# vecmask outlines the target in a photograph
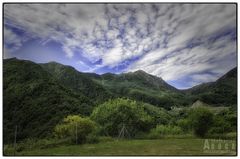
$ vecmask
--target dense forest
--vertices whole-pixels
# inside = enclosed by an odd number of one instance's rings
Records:
[[[66,130],[72,121],[78,122],[85,126],[83,134],[88,134],[96,127],[95,136],[98,134],[108,136],[118,137],[123,127],[128,131],[128,137],[139,137],[143,136],[151,138],[160,134],[183,134],[192,131],[198,136],[203,136],[208,133],[216,134],[236,131],[237,121],[236,109],[237,105],[237,67],[231,70],[223,76],[214,82],[201,84],[192,88],[185,90],[179,90],[170,85],[160,78],[149,74],[141,70],[133,72],[118,74],[107,73],[102,75],[91,73],[85,73],[79,72],[72,67],[53,62],[43,64],[39,64],[29,61],[12,58],[3,60],[3,132],[5,144],[13,142],[15,129],[16,125],[18,129],[17,140],[23,140],[29,138],[43,138],[56,136],[61,137],[66,136]],[[87,140],[84,135],[78,138],[82,141]],[[196,102],[201,104],[203,107],[196,106]],[[207,127],[207,122],[211,123],[211,127]]]

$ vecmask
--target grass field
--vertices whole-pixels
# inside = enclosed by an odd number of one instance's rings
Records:
[[[209,150],[204,152],[204,145],[207,140],[201,139],[158,139],[156,140],[118,140],[101,142],[96,144],[73,145],[65,146],[60,146],[52,148],[38,149],[31,150],[18,152],[16,155],[45,155],[49,156],[54,155],[64,155],[69,156],[73,155],[78,156],[89,156],[112,155],[128,155],[126,156],[135,155],[139,155],[137,156],[144,155],[236,155],[236,147],[233,151],[231,145],[228,145],[228,150],[225,149],[224,145],[222,145],[221,150],[217,150],[217,145],[215,145],[214,149]],[[209,142],[210,147],[211,146],[212,142]],[[235,146],[237,144],[234,142]]]

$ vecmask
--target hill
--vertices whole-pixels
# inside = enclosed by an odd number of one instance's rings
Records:
[[[85,73],[79,72],[72,67],[63,65],[55,62],[45,63],[40,65],[61,83],[61,84],[70,89],[78,93],[79,92],[94,100],[98,104],[103,102],[110,98],[125,97],[144,102],[168,109],[170,109],[171,105],[185,105],[189,103],[183,102],[184,94],[175,88],[166,83],[165,81],[158,77],[148,74],[141,70],[134,72],[118,74],[107,73],[102,75],[98,75],[93,73]]]
[[[185,93],[208,104],[216,105],[218,106],[222,105],[226,106],[233,105],[237,105],[237,68],[234,68],[228,72],[224,75],[214,82],[207,83],[201,84],[192,88],[185,90]]]
[[[95,103],[101,103],[114,96],[111,92],[106,89],[100,84],[91,79],[94,78],[101,78],[100,76],[96,74],[84,73],[79,72],[72,67],[71,66],[67,66],[54,62],[49,62],[51,63],[41,64],[41,66],[55,78],[57,79],[59,83],[60,83],[66,87],[77,93],[82,93],[89,98],[94,100]]]
[[[72,67],[53,62],[43,64],[39,64],[29,61],[14,58],[3,60],[3,126],[4,142],[9,142],[13,140],[15,126],[17,125],[19,130],[18,139],[23,139],[27,137],[45,137],[51,134],[53,127],[64,117],[69,114],[79,114],[88,116],[92,111],[93,107],[106,101],[109,99],[118,97],[129,98],[169,110],[173,106],[191,106],[195,101],[200,100],[207,104],[217,106],[229,106],[236,105],[237,101],[237,69],[235,68],[214,82],[203,84],[184,91],[179,90],[168,84],[161,78],[151,75],[141,70],[133,72],[118,74],[107,73],[102,75],[91,73],[85,73],[79,72]]]
[[[125,97],[140,101],[141,101],[152,104],[156,106],[163,107],[169,110],[172,105],[186,105],[188,104],[185,99],[185,95],[180,91],[172,86],[168,84],[162,79],[158,77],[149,74],[141,70],[138,70],[140,71],[118,74],[114,74],[108,73],[101,75],[101,78],[95,78],[94,80],[101,84],[106,88],[115,94],[116,96],[121,97]]]
[[[65,116],[68,114],[76,114],[89,115],[92,110],[93,102],[87,97],[81,93],[76,93],[68,89],[62,85],[50,74],[46,71],[39,65],[29,61],[19,60],[15,59],[8,59],[3,61],[3,122],[4,128],[3,126],[4,141],[12,141],[14,136],[14,131],[16,124],[19,130],[18,139],[25,138],[26,136],[31,137],[40,137],[48,135],[47,133]]]

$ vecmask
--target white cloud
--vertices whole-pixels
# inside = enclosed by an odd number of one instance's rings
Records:
[[[197,75],[192,75],[191,77],[195,83],[194,82],[195,85],[200,83],[204,83],[211,82],[216,80],[221,76],[213,76],[210,74],[195,74]]]
[[[139,57],[139,59],[130,65],[125,71],[131,71],[139,69],[143,69],[149,73],[159,76],[166,80],[172,80],[195,74],[194,79],[202,72],[209,70],[214,70],[214,73],[218,75],[224,73],[229,69],[237,65],[233,58],[237,56],[233,54],[236,50],[235,40],[231,40],[231,35],[226,35],[218,39],[214,42],[209,42],[209,37],[222,33],[227,30],[234,30],[236,27],[236,5],[232,4],[137,4],[37,4],[4,4],[4,23],[10,27],[24,30],[29,36],[41,38],[44,44],[52,40],[62,44],[62,48],[68,58],[73,58],[76,53],[79,53],[78,49],[82,49],[81,54],[92,63],[102,59],[102,63],[95,66],[92,70],[107,66],[114,67],[118,65],[126,60]],[[6,30],[7,35],[6,43],[14,43],[17,47],[21,47],[23,40],[16,35],[10,30]],[[192,48],[185,48],[190,42],[199,41],[203,43],[198,46]],[[205,81],[206,78],[214,79],[216,75],[207,75],[200,81]]]
[[[64,46],[63,45],[63,49],[65,52],[67,57],[71,58],[74,54],[71,48]]]
[[[164,56],[171,54],[171,51],[163,50],[160,49],[159,51],[149,53],[140,60],[135,63],[131,66],[129,70],[136,70],[141,69],[154,75],[161,77],[165,80],[170,81],[177,80],[187,76],[192,77],[192,74],[199,74],[194,76],[193,80],[198,84],[202,82],[212,81],[214,79],[225,73],[235,66],[236,66],[236,60],[232,59],[233,56],[228,54],[231,52],[235,53],[236,47],[235,42],[228,43],[227,47],[221,48],[221,47],[217,49],[215,48],[208,49],[207,47],[201,46],[196,47],[192,49],[187,48],[172,54],[174,55],[167,57]],[[213,74],[206,76],[204,76],[196,82],[196,77],[202,76],[202,72],[205,72],[210,70]],[[155,61],[159,59],[163,59],[158,62]],[[217,44],[220,44],[217,46],[221,46],[222,42]]]
[[[4,44],[4,48],[5,52],[4,53],[5,58],[11,55],[8,55],[12,53],[11,52],[18,50],[22,45],[22,44],[24,40],[25,39],[23,39],[19,36],[13,32],[11,30],[4,27],[4,39],[5,43]]]
[[[121,47],[115,47],[106,54],[103,55],[103,64],[104,66],[108,66],[112,67],[118,65],[119,62],[123,61],[122,59],[123,55]]]

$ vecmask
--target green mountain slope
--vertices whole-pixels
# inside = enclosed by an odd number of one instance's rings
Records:
[[[107,73],[102,75],[98,75],[93,73],[83,73],[79,72],[72,67],[52,62],[45,64],[37,64],[33,62],[13,58],[3,60],[3,124],[4,142],[11,142],[13,139],[15,126],[17,125],[19,130],[18,139],[22,139],[28,137],[44,137],[51,134],[53,127],[65,116],[69,114],[77,114],[88,115],[92,112],[93,107],[111,98],[125,97],[151,104],[158,107],[169,109],[173,106],[191,106],[195,101],[200,100],[207,104],[219,106],[221,105],[226,106],[236,105],[237,101],[237,68],[233,69],[215,82],[208,83],[199,85],[187,90],[181,91],[171,86],[160,78],[149,74],[143,71],[139,71],[119,74],[115,74]]]
[[[76,92],[77,93],[81,93],[93,100],[96,103],[101,103],[112,97],[114,95],[109,91],[107,90],[100,84],[91,79],[94,78],[100,78],[100,76],[96,74],[84,73],[79,72],[72,67],[71,66],[67,66],[54,62],[49,62],[51,63],[41,64],[41,65],[44,69],[50,73],[53,77],[57,79],[59,83],[60,83],[66,87]]]
[[[186,93],[187,94],[193,96],[193,97],[202,101],[208,104],[220,106],[221,105],[227,106],[232,105],[236,105],[237,103],[237,68],[234,68],[217,80],[218,81],[207,83],[201,84],[185,91]]]
[[[115,94],[119,97],[127,97],[136,100],[141,101],[152,104],[156,106],[163,107],[169,109],[173,105],[185,105],[187,104],[184,99],[185,99],[185,95],[181,92],[175,88],[166,83],[165,81],[160,78],[146,73],[146,72],[139,70],[139,71],[120,74],[117,75],[115,74],[108,73],[101,75],[101,78],[96,78],[95,81],[96,81]]]
[[[41,64],[41,66],[55,77],[61,84],[70,89],[76,92],[80,92],[92,99],[97,103],[101,103],[105,101],[110,98],[125,97],[152,104],[169,109],[173,105],[184,105],[188,104],[185,99],[184,94],[175,88],[169,85],[162,79],[152,75],[140,70],[135,72],[119,74],[120,75],[108,73],[102,75],[98,75],[93,73],[85,73],[79,72],[72,67],[59,64],[55,62],[51,62],[46,64]]]
[[[17,125],[19,130],[18,139],[25,138],[26,136],[31,137],[37,137],[46,136],[52,130],[53,126],[68,114],[79,114],[88,115],[92,110],[93,104],[91,100],[84,95],[79,93],[78,94],[66,88],[62,85],[57,82],[52,76],[39,65],[32,62],[28,61],[13,59],[8,59],[3,61],[3,125],[4,141],[8,142],[13,140],[14,134],[15,125]]]

